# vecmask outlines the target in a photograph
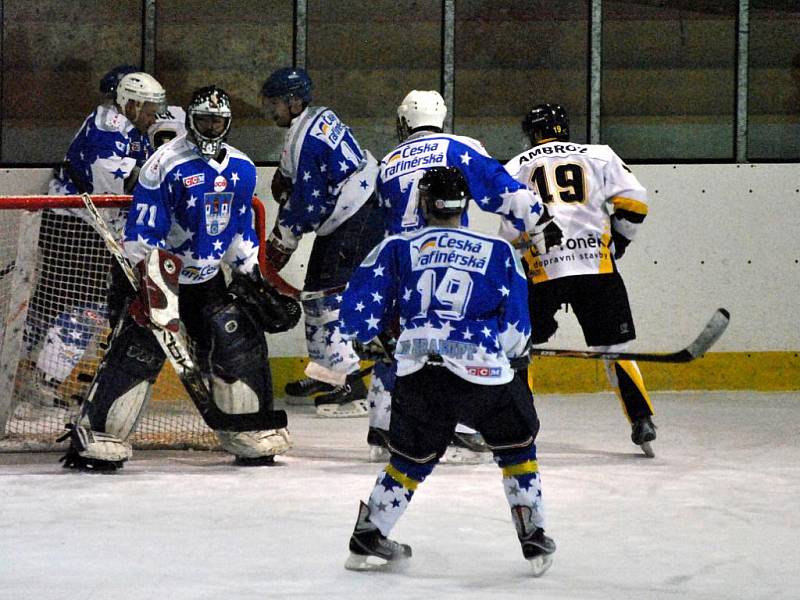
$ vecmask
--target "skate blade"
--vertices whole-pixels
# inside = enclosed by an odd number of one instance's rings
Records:
[[[371,555],[359,555],[352,552],[344,564],[346,570],[361,571],[395,572],[405,570],[408,565],[408,558],[402,558],[390,561]]]
[[[309,406],[314,404],[314,400],[313,396],[292,396],[288,395],[283,399],[287,405],[300,406]]]
[[[551,566],[553,562],[553,558],[552,554],[547,554],[538,556],[529,560],[531,567],[533,577],[541,577]]]
[[[482,453],[473,451],[465,448],[453,446],[448,447],[441,459],[440,462],[444,463],[472,465],[480,464],[490,461],[491,453]]]
[[[652,458],[656,457],[654,451],[650,442],[643,442],[640,446],[641,449],[647,458]]]
[[[369,462],[375,462],[375,463],[388,461],[390,457],[390,453],[388,449],[380,446],[369,446]]]
[[[317,415],[326,418],[343,418],[364,417],[368,416],[368,406],[366,400],[358,400],[340,404],[333,403],[327,404],[321,404],[317,406]]]

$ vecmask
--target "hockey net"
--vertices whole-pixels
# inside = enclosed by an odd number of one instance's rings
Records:
[[[0,451],[56,450],[56,439],[77,415],[107,344],[110,331],[106,311],[107,276],[112,258],[100,236],[91,227],[80,197],[34,196],[0,196],[0,392]],[[167,360],[153,389],[153,395],[130,441],[137,448],[210,448],[218,446],[216,437],[200,417]],[[91,196],[105,219],[118,227],[123,223],[130,201],[130,196]]]

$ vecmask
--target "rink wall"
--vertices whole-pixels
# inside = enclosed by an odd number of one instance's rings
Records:
[[[632,169],[650,193],[650,214],[619,266],[629,291],[638,337],[630,349],[646,351],[671,351],[684,346],[694,338],[717,307],[727,308],[733,316],[727,332],[707,356],[687,365],[640,364],[647,385],[651,390],[723,389],[800,390],[800,164],[683,164],[679,165],[634,165]],[[598,362],[569,359],[539,358],[533,364],[540,392],[583,392],[607,389],[602,367]],[[269,338],[276,387],[280,389],[287,380],[300,376],[306,360],[302,324],[292,331]],[[1,169],[0,194],[44,194],[49,169]],[[558,314],[560,328],[548,346],[583,348],[582,335],[571,312]],[[308,235],[282,274],[299,288],[311,243]],[[268,191],[274,167],[260,167],[257,193],[266,202],[269,225],[276,214]],[[473,209],[471,213],[473,227],[488,232],[496,231],[497,218]]]

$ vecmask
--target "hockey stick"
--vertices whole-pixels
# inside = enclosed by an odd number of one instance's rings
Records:
[[[300,290],[284,280],[272,264],[266,258],[264,233],[266,232],[266,213],[263,203],[254,195],[252,204],[255,217],[256,229],[259,239],[259,264],[265,280],[280,293],[301,302],[323,298],[336,295],[342,292],[346,286],[342,285],[324,290],[306,291]]]
[[[229,414],[221,411],[215,402],[198,366],[189,349],[188,341],[181,331],[174,332],[151,321],[151,328],[155,337],[205,422],[214,430],[247,431],[285,427],[285,421],[282,425],[264,421],[265,416],[258,414]],[[134,290],[139,291],[139,280],[123,250],[116,240],[88,194],[83,193],[81,197],[92,218],[92,226],[104,240],[108,249],[120,266]]]
[[[361,379],[372,372],[375,365],[370,365],[353,373],[347,374],[331,370],[314,362],[309,362],[304,371],[306,376],[313,379],[336,386],[340,386]]]
[[[530,350],[530,356],[550,356],[572,358],[618,360],[632,360],[646,362],[679,363],[689,362],[703,355],[722,336],[730,321],[730,312],[723,308],[719,308],[712,316],[696,339],[684,348],[678,351],[665,353],[629,352],[617,352],[587,351],[544,348],[534,348]]]
[[[730,321],[730,312],[723,308],[718,308],[698,336],[687,346],[679,351],[668,353],[618,352],[586,351],[567,349],[533,348],[529,351],[528,360],[521,356],[520,364],[511,364],[515,369],[524,368],[529,361],[529,357],[540,356],[591,359],[622,360],[632,360],[645,362],[686,363],[700,357],[712,347],[725,331]],[[316,363],[310,362],[305,369],[305,376],[334,385],[341,385],[362,378],[372,372],[374,364],[350,374],[345,374],[328,369]]]

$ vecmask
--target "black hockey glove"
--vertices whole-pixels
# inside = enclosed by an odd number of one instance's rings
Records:
[[[613,229],[612,228],[611,234],[614,246],[614,259],[620,259],[624,254],[628,245],[630,244],[630,240],[620,233]]]
[[[360,359],[373,361],[390,363],[393,359],[396,343],[396,339],[387,334],[381,334],[375,338],[364,344],[355,339],[353,343],[354,348]]]
[[[552,247],[561,245],[563,238],[563,232],[554,219],[549,213],[545,207],[541,216],[537,223],[531,236],[536,248],[540,254],[546,254]]]
[[[300,304],[292,298],[282,295],[264,281],[257,266],[250,275],[235,272],[228,290],[267,333],[278,333],[290,330],[296,326],[302,315],[302,310]]]

